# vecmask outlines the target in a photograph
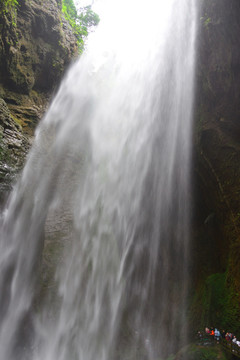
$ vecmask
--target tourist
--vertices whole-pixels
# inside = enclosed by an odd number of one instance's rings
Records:
[[[205,332],[208,336],[210,333],[210,331],[208,327],[205,327]]]
[[[216,329],[218,328],[215,328],[214,337],[216,341],[217,339],[217,343],[220,339],[220,331]]]
[[[211,336],[214,336],[215,334],[214,330],[212,329],[214,328],[211,328],[210,333]]]
[[[221,332],[221,336],[224,340],[226,335],[226,334],[225,330],[222,330]]]
[[[225,338],[229,343],[231,340],[230,335],[227,331]]]

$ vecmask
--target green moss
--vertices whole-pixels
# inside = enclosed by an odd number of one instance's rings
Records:
[[[12,25],[15,26],[16,26],[17,9],[19,4],[17,0],[1,0],[0,7],[0,15],[4,15],[8,13],[11,14],[12,21]]]
[[[203,17],[200,18],[200,19],[203,23],[204,27],[208,29],[208,25],[210,24],[212,20],[211,17],[210,18],[206,12]]]
[[[16,10],[16,9],[19,4],[17,0],[2,0],[0,6],[0,11],[4,13],[10,12]]]
[[[174,355],[170,355],[167,359],[168,360],[174,360],[175,356]]]
[[[11,116],[17,126],[17,127],[22,133],[22,121],[18,118],[14,116],[11,114]]]
[[[4,145],[2,143],[2,133],[0,136],[0,162],[9,164],[11,166],[13,162],[12,159],[11,153],[9,149]]]
[[[239,300],[240,290],[240,275],[239,277],[240,271],[240,240],[238,237],[232,244],[231,246],[229,260],[229,270],[228,281],[231,286],[231,287],[235,289],[235,294],[238,298]],[[240,313],[239,315],[239,320],[240,318]]]
[[[233,332],[240,337],[240,317],[239,298],[238,294],[228,280],[228,272],[224,273],[219,273],[213,274],[207,277],[204,283],[200,286],[195,295],[192,302],[191,315],[194,319],[195,323],[197,323],[199,329],[203,329],[207,326],[212,326]]]
[[[224,351],[224,350],[220,345],[212,346],[200,346],[193,344],[191,344],[181,349],[176,355],[172,356],[171,356],[166,360],[216,360],[216,359],[220,360],[224,360],[231,359],[231,355]]]
[[[187,359],[190,360],[214,360],[218,359],[225,360],[226,358],[225,354],[221,351],[219,347],[203,347],[191,346],[189,349],[187,356]]]

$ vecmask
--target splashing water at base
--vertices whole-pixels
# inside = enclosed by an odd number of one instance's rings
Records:
[[[194,86],[196,15],[195,0],[152,0],[146,4],[139,0],[133,7],[123,1],[109,3],[102,14],[102,23],[89,41],[88,50],[70,70],[50,108],[37,130],[35,142],[22,175],[12,194],[2,218],[2,231],[0,265],[0,318],[0,359],[67,360],[155,359],[166,356],[183,343],[187,327],[185,323],[185,310],[187,290],[187,275],[191,141],[191,121]],[[45,296],[44,303],[38,307],[38,295],[39,271],[44,243],[44,227],[49,216],[53,217],[59,211],[68,216],[67,231],[57,239],[66,245],[56,273],[58,288],[54,295]]]

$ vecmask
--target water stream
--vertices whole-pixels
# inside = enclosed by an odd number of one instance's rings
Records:
[[[96,32],[90,37],[86,53],[71,67],[47,113],[37,129],[35,141],[22,174],[1,217],[0,286],[0,360],[128,360],[149,360],[160,359],[172,352],[186,340],[187,326],[185,315],[188,284],[188,257],[189,239],[192,114],[194,95],[195,44],[196,30],[196,0],[172,0],[126,1],[110,1],[100,15],[102,20]],[[43,301],[38,299],[42,256],[44,247],[45,229],[50,229],[60,223],[64,224],[56,243],[64,248],[57,258],[54,293],[48,287]],[[52,258],[59,249],[54,248]]]

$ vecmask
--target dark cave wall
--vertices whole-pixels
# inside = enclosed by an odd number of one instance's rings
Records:
[[[193,221],[193,230],[192,259],[191,270],[193,274],[193,292],[191,300],[191,322],[194,327],[216,326],[234,331],[240,336],[240,211],[240,20],[240,0],[203,0],[200,19],[197,78],[196,112],[194,142],[195,146],[194,161],[194,193],[195,209]]]

